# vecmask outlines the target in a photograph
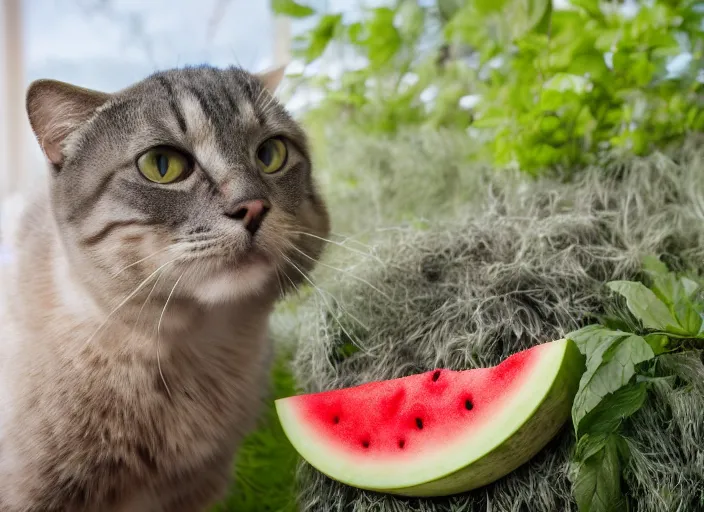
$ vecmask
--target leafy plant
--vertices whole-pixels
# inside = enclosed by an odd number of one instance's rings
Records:
[[[572,0],[569,9],[554,10],[552,0],[479,0],[474,2],[397,0],[381,7],[364,8],[360,19],[343,16],[342,12],[316,13],[318,23],[297,41],[296,54],[309,64],[322,59],[333,46],[344,64],[349,57],[358,63],[347,67],[338,81],[320,75],[310,78],[298,77],[307,87],[322,92],[322,99],[308,114],[313,123],[347,122],[365,132],[394,133],[405,127],[422,125],[468,131],[467,136],[485,141],[484,151],[474,156],[502,166],[515,165],[532,174],[548,168],[571,170],[596,160],[601,152],[620,148],[642,156],[682,139],[687,133],[704,130],[703,78],[700,72],[704,58],[704,3],[700,0],[655,0],[639,3],[630,11],[615,2],[595,0]],[[309,15],[309,8],[291,0],[272,0],[273,9],[282,14]],[[672,71],[674,57],[683,65]]]
[[[704,308],[700,282],[696,279],[670,272],[662,262],[655,258],[647,258],[644,265],[649,283],[647,287],[639,282],[617,281],[608,284],[609,288],[625,299],[627,308],[633,318],[623,319],[604,317],[601,323],[587,326],[568,335],[586,357],[586,370],[582,377],[572,410],[573,425],[578,440],[574,456],[574,495],[581,512],[625,511],[625,498],[621,490],[621,472],[629,457],[628,444],[623,434],[624,423],[644,405],[659,356],[702,345],[704,338],[702,327]],[[623,327],[629,325],[639,325],[631,333]]]

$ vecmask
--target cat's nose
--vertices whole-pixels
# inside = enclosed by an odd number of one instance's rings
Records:
[[[266,215],[270,209],[270,205],[266,200],[257,199],[243,202],[238,204],[226,213],[227,216],[242,223],[252,236],[258,231]]]

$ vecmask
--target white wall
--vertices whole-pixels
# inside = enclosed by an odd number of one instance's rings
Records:
[[[6,93],[6,80],[5,76],[6,72],[5,53],[5,39],[3,36],[0,40],[0,199],[2,198],[6,179],[5,171],[7,165],[6,116],[7,118],[5,101]],[[4,9],[0,9],[0,34],[4,34],[5,16]]]
[[[14,194],[27,192],[31,186],[41,185],[46,176],[46,165],[30,127],[25,110],[25,94],[28,83],[26,74],[27,26],[27,9],[29,4],[28,0],[0,0],[0,201]]]

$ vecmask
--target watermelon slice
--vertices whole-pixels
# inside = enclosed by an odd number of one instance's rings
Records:
[[[354,387],[276,400],[276,409],[284,431],[295,448],[311,465],[335,480],[360,488],[409,496],[442,496],[467,491],[490,483],[512,471],[533,457],[560,429],[570,415],[571,405],[584,369],[584,359],[572,341],[558,340],[516,353],[495,367],[462,371],[438,370],[391,380],[369,383]]]

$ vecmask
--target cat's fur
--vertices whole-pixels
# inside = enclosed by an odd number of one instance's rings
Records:
[[[283,289],[302,281],[319,256],[330,225],[325,206],[314,186],[305,135],[272,95],[281,72],[256,76],[241,70],[200,67],[160,72],[116,94],[104,94],[50,81],[34,82],[27,95],[29,119],[51,166],[47,195],[28,202],[15,235],[12,263],[2,270],[0,308],[0,512],[58,511],[153,512],[202,511],[225,490],[237,445],[254,420],[269,368],[268,316]],[[196,167],[186,180],[168,185],[155,185],[139,174],[135,162],[141,152],[161,144],[178,147],[192,156]],[[254,159],[258,145],[271,136],[284,136],[290,153],[284,170],[271,176],[260,173]],[[272,208],[252,238],[237,220],[226,215],[239,202],[255,198],[267,200]]]

